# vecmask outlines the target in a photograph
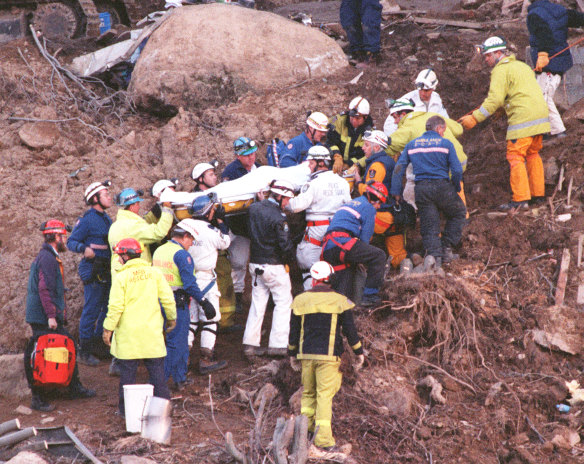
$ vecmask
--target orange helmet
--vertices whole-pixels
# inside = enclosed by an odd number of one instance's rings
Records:
[[[40,229],[44,235],[52,234],[56,234],[67,235],[68,229],[63,222],[55,219],[51,219],[45,222],[41,225]]]
[[[113,248],[113,252],[119,255],[126,254],[132,258],[139,257],[143,251],[140,243],[136,240],[132,238],[126,238],[119,241]]]
[[[365,192],[373,195],[382,202],[386,202],[388,195],[388,191],[386,187],[383,183],[376,181],[367,181]]]

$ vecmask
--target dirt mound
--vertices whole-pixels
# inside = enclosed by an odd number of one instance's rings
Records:
[[[315,28],[308,28],[274,14],[220,4],[212,4],[193,7],[186,7],[175,10],[172,15],[152,36],[136,64],[130,87],[139,105],[155,113],[176,111],[181,106],[189,110],[195,110],[236,100],[248,90],[266,90],[291,85],[306,79],[326,77],[349,64],[339,45]]]

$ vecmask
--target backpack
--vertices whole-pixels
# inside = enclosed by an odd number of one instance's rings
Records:
[[[70,383],[75,369],[76,355],[76,350],[74,341],[69,337],[65,335],[53,333],[43,335],[39,336],[35,343],[30,356],[30,363],[32,371],[32,382],[34,386],[51,387],[67,387]]]
[[[286,147],[286,143],[278,138],[274,138],[267,147],[266,156],[267,162],[269,166],[279,167],[280,161],[280,157],[284,151]]]

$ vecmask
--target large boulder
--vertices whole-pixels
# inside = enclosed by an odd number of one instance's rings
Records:
[[[141,54],[133,73],[130,88],[136,98],[137,104],[150,111],[174,116],[180,107],[190,111],[199,111],[203,108],[235,101],[247,90],[263,91],[292,85],[308,78],[320,78],[325,77],[348,65],[346,57],[337,43],[316,28],[308,27],[271,13],[243,8],[227,4],[206,4],[175,9],[169,18],[153,33]]]

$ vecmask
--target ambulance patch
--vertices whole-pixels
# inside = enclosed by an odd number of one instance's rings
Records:
[[[293,148],[293,144],[289,143],[287,146],[288,149],[292,149]]]
[[[374,169],[370,169],[369,172],[369,176],[370,178],[374,178],[376,174],[376,171]]]

